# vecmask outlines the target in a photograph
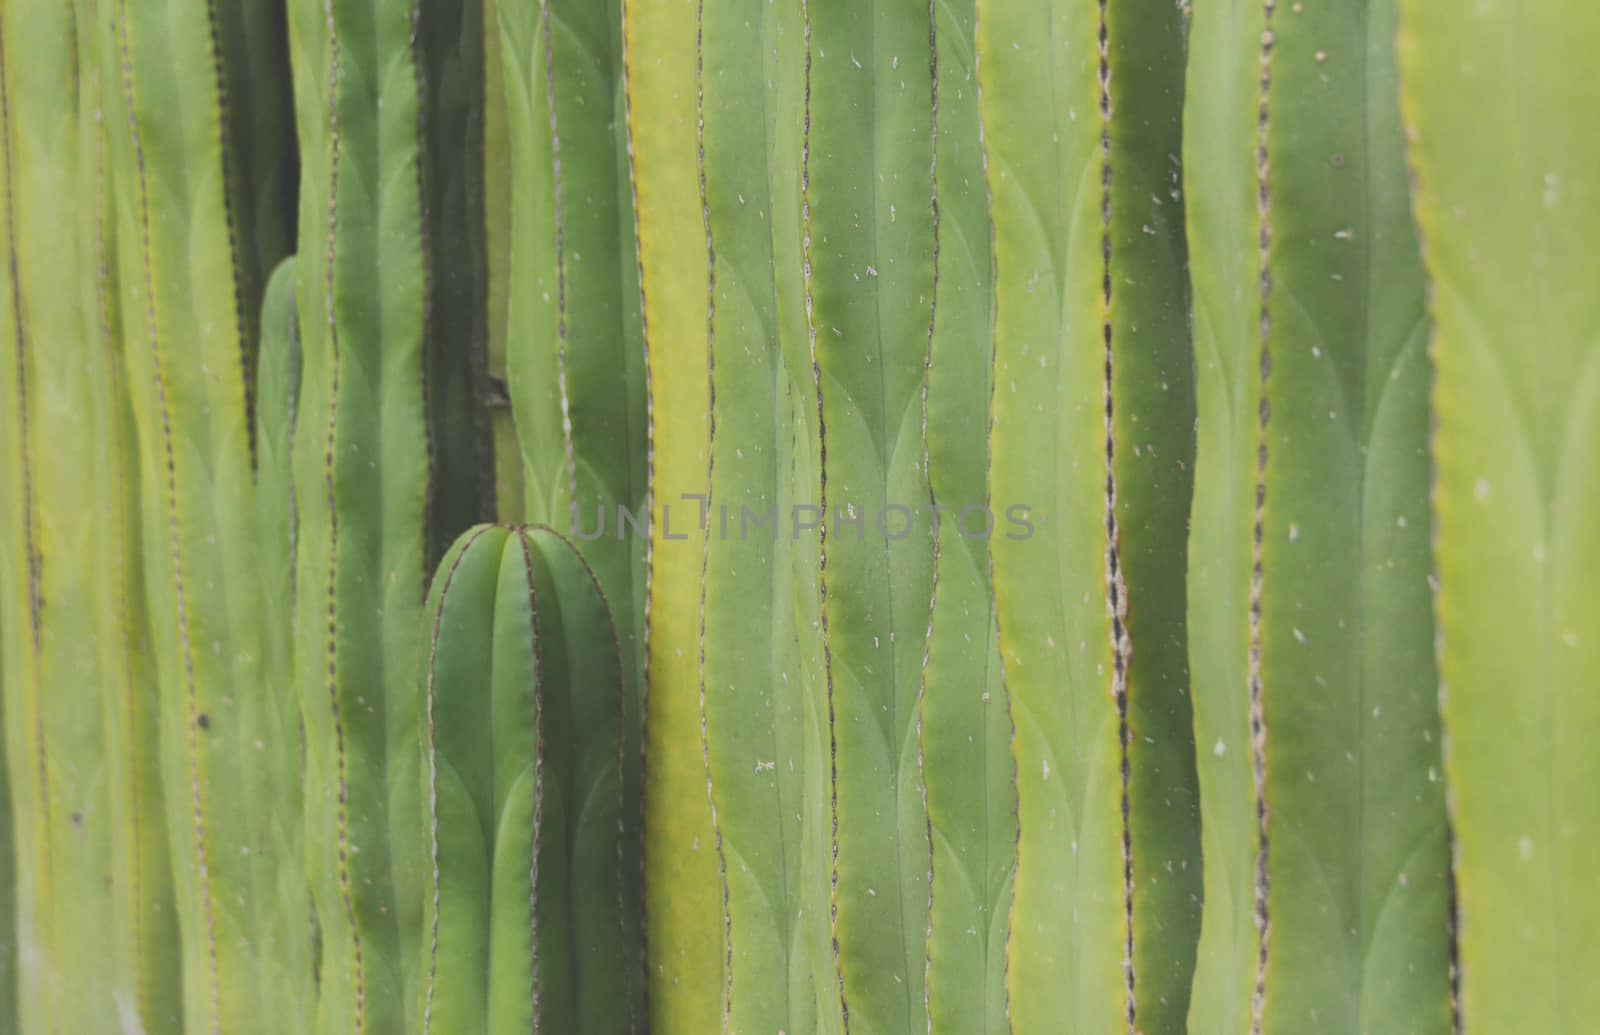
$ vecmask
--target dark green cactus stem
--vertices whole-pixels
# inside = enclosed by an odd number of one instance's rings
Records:
[[[115,56],[116,117],[106,119],[118,217],[116,234],[125,362],[139,443],[146,593],[159,682],[162,776],[182,949],[184,1030],[215,1033],[283,1030],[299,1021],[271,969],[258,966],[255,946],[273,943],[282,924],[303,925],[303,918],[278,915],[274,889],[293,880],[301,860],[280,857],[271,846],[295,817],[278,809],[294,795],[291,766],[277,764],[274,718],[283,709],[264,695],[254,475],[254,376],[260,293],[267,272],[283,254],[292,224],[283,203],[292,189],[282,24],[270,6],[218,7],[187,0],[142,4],[108,0],[99,7],[96,30],[107,34],[101,53]]]
[[[1600,44],[1600,8],[1568,0],[1531,5],[1485,0],[1464,11],[1430,0],[1400,0],[1404,106],[1433,314],[1433,439],[1436,593],[1446,772],[1454,843],[1459,999],[1455,1030],[1473,1035],[1507,1031],[1581,1031],[1600,1013],[1599,891],[1592,877],[1600,830],[1600,775],[1593,746],[1600,728],[1600,622],[1595,589],[1600,574],[1600,322],[1595,290],[1600,201],[1595,188],[1600,83],[1583,71]]]
[[[1190,559],[1196,726],[1205,819],[1206,907],[1190,1030],[1223,1033],[1448,1032],[1448,867],[1429,603],[1426,335],[1421,270],[1409,210],[1397,100],[1393,0],[1326,5],[1266,1],[1195,9],[1185,141],[1201,431]]]
[[[297,552],[295,665],[306,735],[307,855],[321,936],[317,1028],[331,1035],[368,1035],[416,1029],[427,856],[419,760],[415,677],[427,576],[444,544],[471,521],[483,501],[473,456],[482,432],[469,407],[478,331],[482,328],[481,221],[470,217],[481,150],[450,136],[479,116],[473,43],[481,30],[479,5],[441,0],[375,6],[354,0],[297,0],[289,5],[302,168],[297,280],[303,359],[294,444]]]
[[[980,1],[977,46],[995,267],[995,362],[989,487],[995,530],[990,539],[1001,646],[1014,726],[1019,835],[1008,975],[1010,1017],[1017,1030],[1182,1032],[1197,928],[1199,850],[1183,628],[1184,521],[1193,439],[1178,162],[1183,31],[1181,11],[1168,0],[1107,0],[1097,3],[1011,4]]]
[[[624,653],[629,702],[623,782],[625,804],[629,941],[639,965],[626,990],[643,1021],[642,781],[645,565],[650,520],[645,511],[648,471],[645,365],[629,171],[626,152],[620,4],[573,0],[501,5],[502,52],[512,155],[512,219],[507,356],[509,384],[525,466],[526,517],[572,534],[594,566],[613,608]]]
[[[812,380],[796,386],[796,405],[815,408],[820,466],[801,503],[820,508],[823,526],[806,537],[817,549],[825,693],[831,828],[829,909],[835,986],[824,1009],[859,1035],[926,1029],[925,985],[929,847],[918,762],[917,708],[932,581],[931,515],[919,509],[929,495],[922,444],[922,385],[933,313],[932,67],[928,5],[911,2],[853,4],[830,1],[803,4],[806,82],[803,154],[804,285]]]
[[[632,1028],[631,1005],[619,992],[632,965],[622,924],[621,786],[623,674],[615,628],[596,578],[571,544],[546,528],[516,531],[486,525],[465,534],[442,561],[426,610],[432,638],[422,680],[423,761],[432,867],[422,979],[422,1033],[564,1031],[618,1035]]]
[[[1006,1011],[1006,961],[1017,837],[1012,736],[994,615],[987,540],[962,532],[961,519],[987,507],[988,422],[993,359],[988,210],[983,175],[974,46],[975,3],[936,5],[935,181],[937,205],[935,311],[924,403],[924,432],[932,505],[940,507],[933,600],[929,621],[919,722],[921,761],[931,842],[931,909],[928,918],[927,999],[931,1032],[952,1035],[997,1035],[1011,1031]]]
[[[627,0],[623,8],[627,145],[637,222],[637,244],[649,394],[647,423],[651,513],[645,630],[648,701],[644,747],[646,767],[644,843],[648,1004],[655,1035],[691,1035],[720,1030],[725,989],[722,888],[707,786],[700,700],[699,630],[706,528],[700,517],[709,485],[708,274],[701,245],[705,234],[702,206],[684,201],[698,198],[697,0]],[[686,258],[684,242],[697,244]]]
[[[485,241],[487,344],[487,380],[482,387],[486,413],[491,425],[495,492],[495,516],[501,522],[518,523],[526,510],[523,465],[509,393],[507,370],[510,236],[511,160],[507,98],[500,43],[499,0],[483,0],[484,47],[483,52],[483,215],[486,230]]]

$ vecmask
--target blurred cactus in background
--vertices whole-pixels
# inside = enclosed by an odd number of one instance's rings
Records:
[[[1591,585],[1600,577],[1600,194],[1590,142],[1600,97],[1581,60],[1600,43],[1600,16],[1572,0],[1349,0],[431,0],[0,0],[0,802],[0,1031],[34,1035],[316,1032],[326,1035],[949,1035],[1587,1032],[1595,1025],[1600,901],[1586,876],[1600,830],[1600,651]]]

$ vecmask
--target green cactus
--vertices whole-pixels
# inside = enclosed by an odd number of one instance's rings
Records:
[[[979,2],[977,44],[984,142],[993,224],[995,355],[989,470],[995,602],[1013,725],[1019,831],[1008,977],[1010,1016],[1019,1032],[1051,1029],[1181,1031],[1193,964],[1200,866],[1182,610],[1184,516],[1194,444],[1177,159],[1184,36],[1181,11],[1165,0],[1111,0],[1097,4],[1015,5]]]
[[[1467,15],[1431,0],[1400,0],[1404,107],[1433,315],[1434,510],[1440,681],[1455,865],[1456,949],[1459,966],[1458,1032],[1576,1031],[1592,1025],[1600,1003],[1594,980],[1600,952],[1592,933],[1600,919],[1600,898],[1589,875],[1600,830],[1593,738],[1600,724],[1595,688],[1600,676],[1594,586],[1600,574],[1600,466],[1593,451],[1600,434],[1600,348],[1594,290],[1600,199],[1595,190],[1593,121],[1600,90],[1580,69],[1600,41],[1600,14],[1587,4],[1478,2]]]
[[[525,517],[561,529],[580,541],[613,605],[624,652],[630,726],[625,731],[624,799],[628,941],[637,972],[631,971],[627,996],[638,1003],[644,994],[642,868],[645,559],[649,520],[645,509],[648,473],[645,367],[625,125],[620,4],[581,0],[543,0],[499,6],[512,175],[507,336],[509,388],[524,460]]]
[[[293,457],[296,502],[295,667],[305,732],[307,850],[321,936],[317,1029],[342,1034],[415,1030],[422,991],[417,986],[427,854],[418,762],[415,676],[425,582],[440,551],[483,507],[482,428],[469,411],[482,329],[482,221],[471,218],[482,149],[453,136],[478,115],[477,66],[464,67],[481,33],[481,10],[474,2],[391,5],[305,0],[289,5],[301,160],[298,308],[303,357]]]
[[[423,967],[421,1031],[509,1033],[536,1030],[622,1033],[633,1029],[632,1004],[618,993],[632,964],[623,932],[620,769],[623,719],[623,670],[615,630],[595,576],[570,544],[551,531],[481,527],[464,535],[442,561],[426,610],[432,638],[422,684],[423,763],[432,866]]]
[[[292,189],[292,148],[284,146],[288,111],[282,25],[271,7],[219,8],[184,0],[139,5],[107,0],[96,16],[102,54],[115,59],[118,113],[107,121],[115,210],[124,357],[138,438],[146,594],[159,683],[161,765],[182,952],[184,1029],[237,1032],[283,1030],[300,1022],[278,969],[258,967],[256,953],[305,921],[276,910],[278,888],[295,883],[300,861],[275,850],[290,833],[298,774],[294,756],[282,751],[285,702],[263,692],[263,637],[256,560],[254,397],[258,307],[265,274],[284,252],[293,223],[283,203]]]
[[[6,611],[16,616],[4,645],[7,749],[17,818],[20,1027],[27,1032],[112,1030],[117,975],[111,954],[104,952],[104,918],[112,909],[109,806],[102,693],[112,652],[95,650],[100,612],[94,595],[114,537],[124,531],[100,509],[99,486],[84,475],[96,465],[96,412],[113,375],[110,355],[84,320],[96,295],[76,225],[73,190],[86,177],[79,107],[97,104],[92,77],[63,89],[59,70],[77,60],[72,5],[7,5],[0,9],[0,216],[7,265],[0,296],[7,356],[0,392],[5,422]]]
[[[1196,724],[1206,830],[1206,910],[1190,1028],[1218,1032],[1449,1031],[1447,856],[1429,606],[1426,330],[1420,265],[1409,213],[1395,79],[1394,4],[1375,0],[1351,5],[1243,4],[1199,8],[1194,16],[1185,149],[1194,285],[1201,432],[1190,561]]]
[[[706,533],[700,512],[709,489],[708,270],[701,253],[686,262],[681,242],[705,239],[703,206],[682,201],[698,198],[698,0],[627,0],[622,13],[625,54],[627,151],[637,229],[648,396],[650,510],[645,619],[647,708],[645,735],[644,842],[648,998],[652,1028],[658,1035],[691,1035],[720,1029],[724,993],[723,894],[707,784],[700,698],[699,636]]]
[[[937,7],[934,183],[937,194],[934,324],[926,375],[923,421],[932,504],[942,509],[936,534],[935,581],[928,631],[919,722],[921,761],[931,842],[931,907],[928,919],[927,998],[931,1033],[1009,1033],[1005,980],[1017,835],[1010,720],[993,608],[988,541],[962,532],[962,511],[987,510],[988,421],[993,361],[988,209],[984,190],[974,43],[976,4],[968,0]]]

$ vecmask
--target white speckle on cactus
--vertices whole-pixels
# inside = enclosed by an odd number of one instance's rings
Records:
[[[1527,835],[1523,835],[1519,840],[1518,845],[1519,854],[1524,861],[1531,860],[1533,853],[1533,842],[1531,837]]]
[[[1489,498],[1490,492],[1490,484],[1487,479],[1479,478],[1474,486],[1474,498],[1479,502],[1485,501]]]

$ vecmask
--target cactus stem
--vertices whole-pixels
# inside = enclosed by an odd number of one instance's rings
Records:
[[[38,808],[35,831],[38,898],[47,945],[53,942],[51,865],[52,853],[48,822],[49,784],[45,722],[36,674],[42,659],[42,566],[35,515],[35,494],[32,469],[32,441],[27,390],[28,345],[27,322],[23,304],[15,203],[15,169],[13,160],[11,92],[4,27],[0,24],[0,160],[3,164],[7,276],[11,295],[17,391],[16,401],[23,521],[24,561],[27,573],[30,647],[35,674],[24,693],[32,698],[27,707],[33,714]],[[56,983],[52,967],[47,980],[46,1002],[53,1032],[59,1033],[60,1025]]]
[[[1267,798],[1267,736],[1261,663],[1263,647],[1262,628],[1264,568],[1262,553],[1266,510],[1268,445],[1270,353],[1272,279],[1270,261],[1272,242],[1269,130],[1275,0],[1263,0],[1264,20],[1260,46],[1256,156],[1259,271],[1260,336],[1257,463],[1251,550],[1252,560],[1249,605],[1249,654],[1248,663],[1252,765],[1258,830],[1255,889],[1255,916],[1259,939],[1252,1006],[1252,1035],[1260,1035],[1263,1027],[1270,942],[1269,804]]]
[[[340,81],[340,41],[331,0],[324,1],[329,51],[327,75],[329,150],[329,176],[324,304],[331,353],[327,432],[324,465],[324,483],[328,522],[327,692],[331,710],[337,789],[335,820],[337,880],[351,944],[355,1003],[354,1023],[356,1035],[361,1035],[365,1026],[365,963],[361,932],[355,915],[349,859],[348,801],[349,797],[344,723],[338,699],[337,579],[339,548],[339,519],[334,480],[337,443],[337,419],[340,388],[340,340],[336,309],[335,278],[338,231],[338,204],[341,149],[337,104]]]
[[[437,520],[434,487],[438,468],[433,416],[434,412],[434,389],[432,373],[437,346],[433,328],[435,297],[434,253],[430,222],[426,155],[418,155],[415,165],[415,186],[418,202],[418,228],[422,285],[421,308],[421,325],[423,329],[421,369],[424,375],[420,378],[422,410],[428,417],[421,423],[426,463],[426,482],[431,489],[424,495],[421,544],[421,569],[426,572],[431,566],[429,559]],[[417,98],[416,139],[424,145],[428,139],[427,117],[429,93],[424,59],[419,52],[421,0],[413,0],[410,12],[410,32],[407,52],[412,66],[413,80]]]
[[[432,917],[429,936],[428,964],[422,1023],[422,1035],[431,1034],[439,951],[441,888],[437,750],[434,702],[435,671],[444,610],[442,606],[436,611],[430,638],[424,701],[428,775],[428,807],[431,875]],[[448,592],[462,561],[474,543],[493,527],[485,525],[469,536],[465,544],[455,552],[454,560],[443,576],[441,597]],[[537,911],[530,906],[530,915],[535,928],[532,942],[534,954],[532,970],[535,1021],[538,1017],[537,946]],[[536,811],[535,820],[535,845],[531,865],[534,879],[530,885],[530,896],[536,896],[537,874],[538,815]],[[529,609],[537,625],[537,609]],[[534,794],[535,810],[542,796]],[[539,643],[536,627],[533,642]]]
[[[137,118],[132,68],[128,0],[121,0],[119,41],[123,66],[123,92],[129,120],[129,138],[136,164],[141,261],[155,396],[164,459],[168,536],[173,568],[173,587],[188,709],[187,736],[191,804],[195,841],[200,905],[206,941],[208,992],[213,1035],[221,1035],[221,990],[214,901],[211,894],[205,801],[202,792],[198,743],[203,717],[199,712],[178,515],[178,480],[176,454],[161,351],[154,279],[151,217],[143,141]]]

